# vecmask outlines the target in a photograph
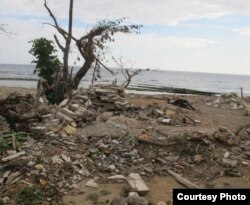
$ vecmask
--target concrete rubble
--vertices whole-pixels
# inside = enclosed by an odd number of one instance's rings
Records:
[[[64,194],[76,189],[78,183],[86,179],[85,186],[97,188],[99,183],[111,180],[118,180],[127,181],[132,191],[127,196],[114,199],[110,204],[150,204],[142,195],[150,192],[145,179],[150,178],[155,175],[167,176],[171,173],[185,174],[187,172],[195,178],[207,180],[203,186],[209,186],[209,179],[219,175],[224,176],[238,177],[242,176],[239,166],[250,166],[250,125],[244,126],[235,132],[225,127],[219,127],[216,131],[208,133],[189,131],[174,134],[165,129],[167,127],[184,126],[188,124],[195,126],[199,120],[191,118],[189,114],[197,111],[180,107],[167,103],[163,105],[155,104],[138,107],[133,105],[127,101],[123,88],[111,85],[98,85],[87,90],[79,90],[72,92],[72,99],[66,99],[58,105],[47,105],[46,112],[40,112],[40,119],[29,122],[29,128],[26,133],[10,132],[5,119],[0,116],[0,142],[4,144],[4,148],[0,150],[0,188],[6,189],[7,185],[14,185],[18,183],[31,184],[37,184],[45,189],[54,189],[57,193]],[[199,170],[197,166],[204,166],[209,163],[208,171],[213,166],[210,177],[206,173]]]
[[[244,105],[241,98],[235,93],[226,93],[221,95],[214,101],[210,101],[206,104],[212,107],[226,109],[238,110],[242,110],[244,109]]]

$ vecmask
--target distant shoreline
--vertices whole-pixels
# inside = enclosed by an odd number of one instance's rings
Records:
[[[27,81],[36,81],[39,79],[29,78],[1,78],[0,76],[0,80],[11,80],[15,81],[13,80]]]

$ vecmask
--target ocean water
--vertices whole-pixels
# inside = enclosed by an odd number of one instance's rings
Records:
[[[200,91],[215,92],[222,93],[233,92],[240,93],[240,87],[243,87],[244,95],[250,96],[250,76],[244,75],[238,75],[218,74],[206,73],[186,72],[182,72],[159,70],[151,70],[140,73],[138,76],[134,77],[131,83],[131,87],[157,87],[161,88],[168,87],[181,88],[192,89]],[[32,65],[12,65],[0,64],[0,86],[22,87],[31,88],[35,88],[37,76],[33,74],[34,66]],[[101,73],[101,79],[96,81],[102,83],[110,83],[116,79],[118,83],[124,82],[124,78],[119,69],[114,69],[114,71],[118,73],[114,76],[107,72],[104,68]],[[92,77],[92,71],[91,69],[81,82],[80,87],[87,87],[90,85]],[[74,74],[79,68],[72,69]]]

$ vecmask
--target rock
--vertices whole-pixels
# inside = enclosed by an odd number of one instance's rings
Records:
[[[163,159],[159,157],[155,159],[157,160],[155,161],[161,162],[159,163],[166,164],[167,163],[166,160]]]
[[[241,177],[242,175],[239,171],[232,169],[227,170],[225,171],[225,175],[233,177]]]
[[[128,197],[139,197],[139,194],[136,192],[129,192]]]
[[[139,196],[128,196],[127,200],[129,205],[148,205],[148,201],[144,198]]]
[[[53,164],[60,164],[64,161],[58,156],[60,155],[55,155],[51,157],[52,163]]]
[[[248,166],[248,162],[244,161],[242,161],[242,165],[244,166]]]
[[[62,159],[66,162],[71,162],[70,156],[64,155],[66,154],[61,154]]]
[[[159,109],[154,109],[153,112],[156,117],[162,117],[164,115],[163,111],[162,111]]]
[[[62,131],[66,131],[64,132],[68,134],[68,135],[72,135],[75,134],[75,133],[77,129],[74,127],[70,125],[68,125],[62,129],[64,130]]]
[[[44,167],[44,165],[42,164],[36,164],[34,167],[38,170],[42,170]]]
[[[91,179],[87,181],[85,185],[86,187],[90,187],[97,188],[98,186],[96,182],[92,179]]]
[[[101,122],[105,122],[113,116],[113,113],[111,112],[105,112],[101,114],[97,117],[97,120]]]
[[[164,202],[158,202],[157,205],[168,205]]]
[[[161,122],[163,124],[167,124],[168,126],[171,122],[171,119],[162,119]]]
[[[144,112],[146,111],[139,111],[139,119],[142,120],[148,120],[149,118],[147,114],[147,113]]]
[[[111,179],[115,179],[122,180],[120,179],[125,180],[126,178],[126,177],[122,175],[114,175],[106,178]]]
[[[180,157],[178,156],[168,156],[164,158],[169,162],[174,162],[178,161]]]
[[[224,158],[228,158],[230,154],[229,152],[225,152],[224,154]]]
[[[116,198],[112,199],[111,203],[109,204],[112,205],[128,205],[127,199],[123,197],[118,197],[120,198]]]
[[[149,173],[152,173],[153,171],[154,170],[150,167],[144,167],[144,170]]]
[[[135,173],[130,173],[128,179],[127,178],[128,182],[133,189],[139,193],[144,194],[148,192],[149,190],[149,189],[139,174]]]
[[[194,162],[198,164],[202,161],[202,156],[200,155],[195,155],[194,158]]]
[[[64,107],[68,104],[69,100],[70,99],[64,99],[59,105],[59,107]]]
[[[229,145],[235,145],[236,143],[235,134],[228,129],[229,128],[223,127],[219,127],[218,131],[216,131],[213,135],[215,139],[219,142]]]
[[[76,114],[68,109],[66,108],[64,108],[60,110],[60,112],[73,119],[76,117]]]
[[[74,120],[70,117],[69,117],[61,112],[59,110],[56,114],[56,117],[64,121],[73,122]]]
[[[237,160],[233,160],[222,158],[222,164],[226,167],[236,167],[238,163]]]

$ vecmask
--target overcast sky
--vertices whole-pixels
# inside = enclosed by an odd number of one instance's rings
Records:
[[[83,34],[99,20],[105,18],[116,19],[122,17],[129,17],[128,23],[133,23],[144,24],[141,35],[119,35],[116,42],[110,45],[109,51],[116,57],[123,56],[124,61],[129,66],[144,68],[155,68],[171,70],[243,74],[250,74],[250,0],[75,0],[74,11],[74,31],[76,36]],[[0,35],[0,63],[21,64],[29,64],[33,58],[27,53],[31,46],[28,41],[40,37],[46,37],[52,39],[55,32],[52,28],[41,23],[51,21],[43,5],[43,0],[0,0],[0,23],[8,24],[7,30],[14,33],[12,36]],[[69,0],[48,0],[48,4],[58,18],[61,25],[66,27]],[[77,54],[74,49],[73,44],[72,51],[71,64],[75,61]]]

